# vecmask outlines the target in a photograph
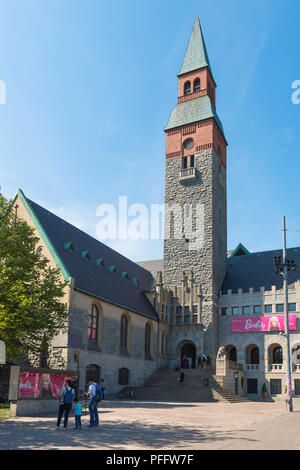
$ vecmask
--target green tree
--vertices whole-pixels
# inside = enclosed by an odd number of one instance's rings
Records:
[[[25,356],[31,356],[38,358],[41,366],[47,366],[47,350],[53,338],[66,328],[68,313],[66,305],[63,303],[64,291],[67,283],[61,279],[60,270],[49,267],[49,260],[36,248],[39,240],[35,235],[34,230],[25,221],[19,218],[11,200],[7,200],[0,192],[0,339],[4,341],[6,345],[8,360],[13,361]]]

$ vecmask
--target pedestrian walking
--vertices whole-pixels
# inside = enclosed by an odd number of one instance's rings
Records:
[[[75,419],[75,428],[73,429],[81,429],[82,424],[81,423],[82,408],[82,404],[77,400],[79,399],[75,399],[74,402],[73,408]]]
[[[89,400],[88,407],[89,407],[90,419],[90,425],[87,427],[94,427],[99,425],[98,406],[101,400],[101,388],[93,379],[89,379],[88,381],[89,387],[88,391],[86,394]]]
[[[181,366],[181,358],[179,357],[177,357],[175,365],[175,370],[178,371],[180,370]]]
[[[67,427],[69,414],[72,408],[72,405],[75,393],[72,384],[71,380],[67,380],[66,382],[66,386],[62,388],[59,400],[60,405],[59,406],[58,416],[57,423],[57,429],[59,428],[61,421],[61,420],[64,415],[64,428],[66,428]]]

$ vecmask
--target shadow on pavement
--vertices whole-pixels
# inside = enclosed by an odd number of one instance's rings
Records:
[[[218,442],[222,443],[236,440],[241,441],[255,442],[256,440],[242,437],[243,430],[239,429],[237,434],[235,431],[206,429],[202,426],[193,426],[173,424],[153,424],[138,420],[129,423],[118,420],[114,421],[102,421],[100,416],[100,427],[87,429],[88,417],[83,418],[83,428],[79,430],[73,430],[74,424],[74,418],[70,418],[67,430],[61,428],[56,430],[56,421],[55,417],[35,418],[30,421],[24,421],[20,418],[7,420],[0,422],[0,449],[14,449],[18,450],[25,449],[74,449],[78,448],[93,449],[110,449],[117,450],[125,447],[129,449],[144,448],[150,448],[157,449],[166,448],[187,449],[205,443]]]

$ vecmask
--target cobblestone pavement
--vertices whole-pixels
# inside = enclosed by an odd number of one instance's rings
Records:
[[[199,450],[206,449],[300,449],[300,403],[295,404],[294,413],[287,413],[284,402],[268,403],[252,402],[232,404],[222,403],[189,403],[127,402],[111,402],[102,402],[100,413],[100,427],[87,429],[88,416],[83,416],[83,429],[74,431],[74,417],[70,418],[68,428],[56,430],[56,417],[12,418],[0,421],[0,449],[101,449],[110,450],[155,449]]]

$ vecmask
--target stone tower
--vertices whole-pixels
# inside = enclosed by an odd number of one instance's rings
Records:
[[[164,285],[171,290],[170,323],[170,360],[183,353],[193,354],[195,361],[201,353],[209,354],[214,360],[218,345],[218,304],[219,292],[226,272],[227,244],[226,171],[226,158],[227,144],[221,122],[216,112],[216,88],[198,16],[197,15],[181,69],[178,75],[178,103],[172,111],[165,131],[166,135],[165,216],[164,263]]]

